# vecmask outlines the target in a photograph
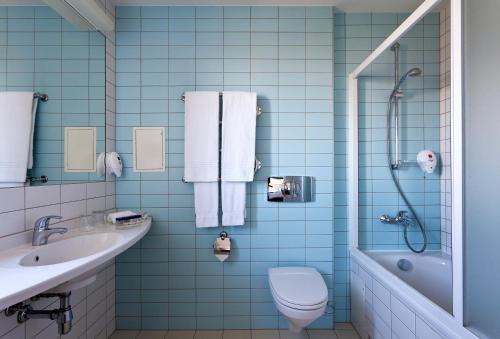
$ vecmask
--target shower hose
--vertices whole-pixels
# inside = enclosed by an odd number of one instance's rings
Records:
[[[395,97],[395,92],[390,96],[387,115],[387,157],[389,168],[391,175],[393,181],[400,195],[404,202],[408,207],[422,234],[423,240],[423,246],[419,249],[415,249],[410,243],[408,239],[408,229],[411,223],[403,223],[403,229],[404,239],[408,247],[412,252],[416,253],[420,253],[424,252],[427,246],[428,241],[424,226],[417,215],[413,207],[407,198],[400,185],[399,181],[394,173],[395,169],[392,168],[391,153],[391,136],[390,132],[391,120],[391,114],[393,106],[393,100]]]

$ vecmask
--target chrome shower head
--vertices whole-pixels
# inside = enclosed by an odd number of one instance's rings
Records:
[[[419,68],[413,68],[411,69],[407,72],[406,76],[418,76],[422,74],[422,70]]]
[[[395,95],[399,90],[403,82],[410,76],[410,77],[419,76],[422,74],[422,70],[419,68],[413,68],[411,69],[403,75],[395,87],[393,91],[392,95]]]

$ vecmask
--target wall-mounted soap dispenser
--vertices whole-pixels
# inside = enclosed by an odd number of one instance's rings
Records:
[[[268,201],[283,202],[307,202],[312,201],[312,187],[313,179],[309,176],[286,176],[282,177],[268,177],[267,199]]]

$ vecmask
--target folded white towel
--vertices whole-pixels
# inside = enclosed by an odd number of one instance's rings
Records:
[[[219,173],[218,169],[219,157],[219,92],[185,92],[185,132],[184,179],[188,182],[213,182],[218,180]]]
[[[26,180],[27,170],[30,163],[32,165],[32,146],[34,122],[36,107],[33,92],[0,92],[0,187],[22,186]]]
[[[129,217],[139,215],[136,213],[128,210],[126,211],[121,211],[117,212],[109,213],[106,218],[109,223],[116,223],[116,219],[118,218]]]
[[[246,182],[252,181],[254,177],[255,159],[256,108],[257,106],[257,100],[256,93],[246,92],[223,92],[223,99],[222,144],[221,167],[222,215],[222,226],[232,226],[243,225],[245,221],[246,187]]]
[[[246,212],[245,208],[246,200],[246,182],[224,182],[224,180],[221,184],[222,196],[222,226],[233,226],[244,225],[245,221]]]
[[[221,172],[221,181],[249,182],[253,180],[255,163],[255,146],[256,124],[256,112],[257,100],[256,93],[250,92],[223,92],[223,99],[222,139]]]
[[[196,221],[196,227],[217,227],[219,223],[218,221],[219,191],[219,186],[218,182],[195,182],[194,185],[195,209]]]
[[[218,194],[219,190],[218,186],[219,168],[219,92],[185,92],[185,153],[184,180],[188,182],[194,182],[195,210],[197,227],[218,227],[218,215],[219,201]]]

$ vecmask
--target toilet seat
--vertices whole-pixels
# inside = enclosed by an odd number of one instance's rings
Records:
[[[271,268],[269,271],[269,281],[272,293],[275,301],[286,307],[298,310],[316,310],[324,307],[328,299],[328,291],[325,283],[318,271],[312,268],[304,267],[283,267],[279,268]]]

